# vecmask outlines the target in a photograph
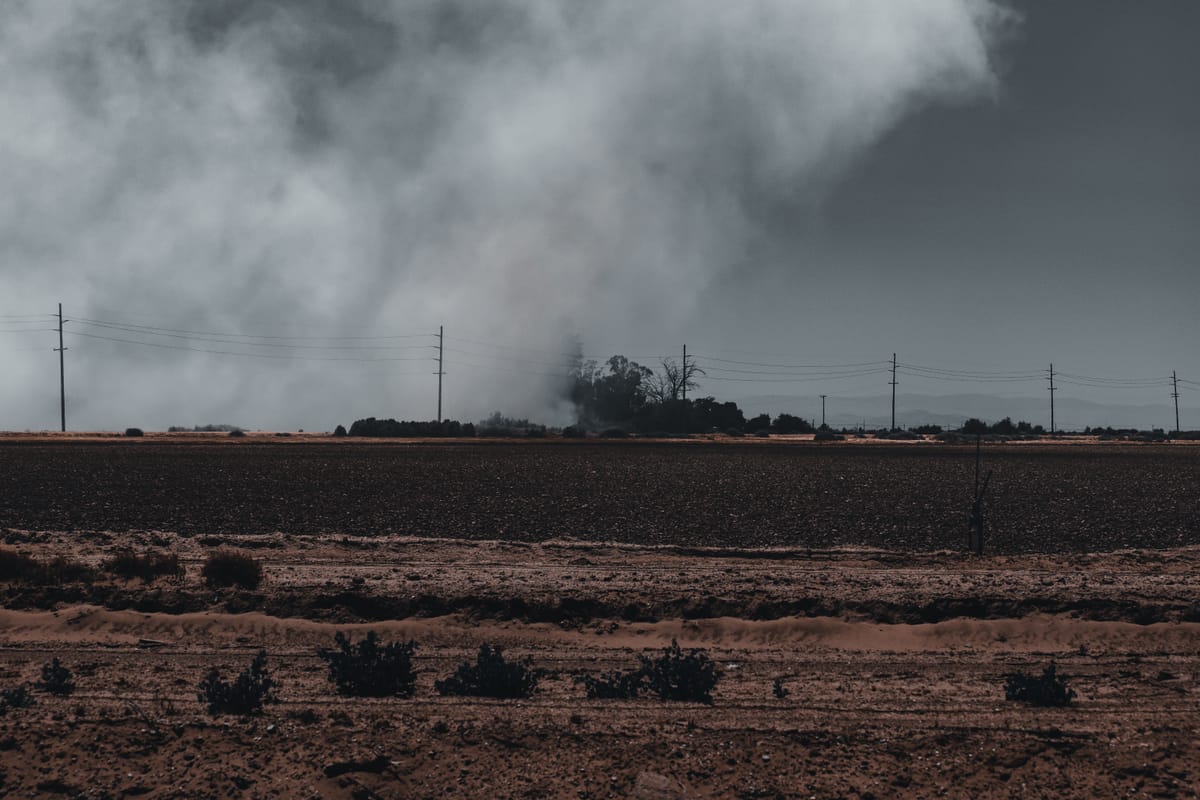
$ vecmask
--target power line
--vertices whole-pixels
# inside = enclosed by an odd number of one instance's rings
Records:
[[[810,364],[806,365],[734,360],[721,358],[700,354],[693,354],[692,358],[721,363],[726,363],[745,366],[772,367],[797,370],[812,369],[860,368],[890,365],[891,361],[883,361],[839,364]]]
[[[76,322],[84,322],[98,325],[128,328],[156,332],[234,338],[263,339],[297,341],[377,340],[436,337],[433,333],[413,333],[382,335],[330,336],[294,336],[259,334],[248,334],[224,332],[199,331],[142,325],[117,321],[86,318],[77,318]]]
[[[69,335],[78,337],[164,349],[277,360],[298,361],[327,361],[372,362],[423,361],[433,360],[432,356],[418,357],[386,357],[318,356],[295,355],[219,350],[184,346],[104,336],[76,331],[69,331]]]
[[[78,324],[90,327],[142,335],[163,337],[187,341],[195,341],[222,344],[230,344],[248,347],[307,350],[413,350],[435,348],[435,345],[334,345],[297,344],[274,342],[251,342],[205,334],[185,334],[150,331],[141,328],[76,320]]]
[[[705,370],[722,373],[729,373],[743,375],[752,375],[810,377],[827,377],[850,376],[868,374],[874,374],[881,371],[891,371],[885,368],[840,370],[823,372],[798,372],[732,368],[715,366],[707,366]]]

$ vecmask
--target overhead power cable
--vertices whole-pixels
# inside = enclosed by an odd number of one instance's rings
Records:
[[[902,362],[898,362],[896,367],[915,372],[943,375],[951,377],[999,379],[1040,379],[1045,377],[1046,371],[1041,369],[996,371],[972,370],[933,367]]]
[[[775,368],[789,370],[799,370],[814,369],[823,370],[830,369],[880,367],[887,364],[890,370],[891,361],[884,361],[832,364],[785,364],[770,362],[744,361],[719,358],[702,354],[695,354],[693,358],[707,362],[714,362],[732,364],[742,366],[749,366]]]
[[[221,344],[231,344],[248,347],[302,350],[362,351],[367,350],[412,350],[436,348],[436,345],[390,345],[368,344],[299,344],[274,341],[267,342],[249,341],[206,334],[189,334],[162,332],[147,330],[139,327],[86,321],[77,319],[75,324],[106,330],[112,330],[146,336],[155,336],[187,341],[194,341]]]
[[[104,336],[76,331],[64,331],[68,335],[77,337],[172,350],[177,350],[263,359],[297,361],[339,361],[362,362],[381,362],[420,361],[433,362],[437,359],[431,356],[417,357],[373,357],[292,355],[271,353],[259,353],[210,349],[160,343]]]
[[[266,339],[280,341],[368,341],[419,338],[436,338],[436,333],[415,333],[361,336],[294,336],[201,331],[150,326],[111,320],[104,320],[76,317],[75,321],[90,324],[134,329],[143,331],[202,336],[223,337],[233,339]]]
[[[713,373],[728,373],[738,375],[762,375],[776,377],[802,377],[806,378],[856,376],[856,375],[871,374],[886,370],[882,368],[836,370],[824,371],[800,372],[733,368],[716,366],[705,364],[703,367],[707,376]]]

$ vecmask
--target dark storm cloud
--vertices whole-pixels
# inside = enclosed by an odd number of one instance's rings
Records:
[[[0,240],[10,288],[7,307],[39,309],[62,296],[74,314],[189,329],[328,335],[433,329],[438,323],[478,338],[557,349],[565,330],[581,330],[589,342],[660,340],[688,318],[703,287],[775,236],[784,235],[841,171],[904,116],[931,103],[985,96],[996,89],[991,47],[1014,18],[986,0],[907,0],[836,2],[676,0],[572,3],[555,0],[290,2],[260,0],[103,4],[63,1],[6,3],[0,13],[0,165],[10,192],[0,203]],[[80,425],[164,424],[201,418],[267,425],[324,425],[359,412],[428,417],[428,375],[429,367],[284,364],[74,340],[72,376]],[[525,375],[507,376],[463,363],[452,370],[459,400],[449,412],[469,418],[502,401],[530,411],[545,409],[546,380]],[[46,397],[24,389],[5,391],[25,425],[38,425]],[[12,372],[32,381],[33,362],[0,354]]]

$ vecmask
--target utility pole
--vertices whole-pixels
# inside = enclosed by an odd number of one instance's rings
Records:
[[[891,430],[896,431],[895,407],[896,403],[897,369],[897,365],[896,354],[894,353],[891,367],[892,377],[890,384],[892,388],[891,417]]]
[[[682,398],[685,402],[687,399],[687,385],[688,381],[687,356],[687,348],[685,343],[682,348],[682,367],[681,376]]]
[[[822,428],[824,428],[826,423],[825,416],[826,403],[826,399],[827,395],[823,394],[820,397],[822,402],[821,423]]]
[[[66,349],[63,340],[63,327],[62,304],[58,303],[58,326],[57,330],[59,338],[59,347],[56,349],[60,356],[60,413],[61,431],[66,433],[65,402],[65,373],[64,354]]]
[[[437,420],[440,424],[442,420],[442,405],[443,383],[444,370],[443,366],[444,346],[444,326],[440,325],[438,336],[438,371]]]
[[[1051,362],[1049,370],[1049,382],[1051,421],[1050,434],[1053,435],[1056,433],[1054,394],[1057,390],[1054,384],[1054,372],[1053,365]]]
[[[1176,372],[1173,369],[1172,378],[1173,388],[1172,397],[1174,401],[1175,419],[1175,432],[1180,433],[1179,412],[1179,403],[1178,405],[1179,396],[1177,378]]]

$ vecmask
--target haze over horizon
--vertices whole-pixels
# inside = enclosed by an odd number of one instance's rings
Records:
[[[554,393],[568,337],[578,334],[590,358],[623,353],[651,368],[685,344],[707,370],[698,393],[725,399],[792,397],[809,409],[815,396],[883,397],[889,389],[883,363],[899,353],[902,397],[941,398],[949,415],[970,395],[1046,403],[1045,367],[1066,373],[1058,400],[1101,403],[1117,425],[1170,424],[1168,375],[1179,371],[1182,413],[1200,406],[1200,275],[1193,264],[1200,249],[1200,54],[1193,45],[1200,5],[1180,2],[931,0],[715,1],[421,0],[188,0],[136,5],[16,0],[0,5],[0,254],[0,430],[57,428],[58,368],[49,314],[62,301],[67,319],[68,426],[81,430],[229,422],[249,427],[325,430],[363,416],[434,417],[433,332],[446,325],[446,416],[471,421],[495,410],[562,423],[571,412]]]

